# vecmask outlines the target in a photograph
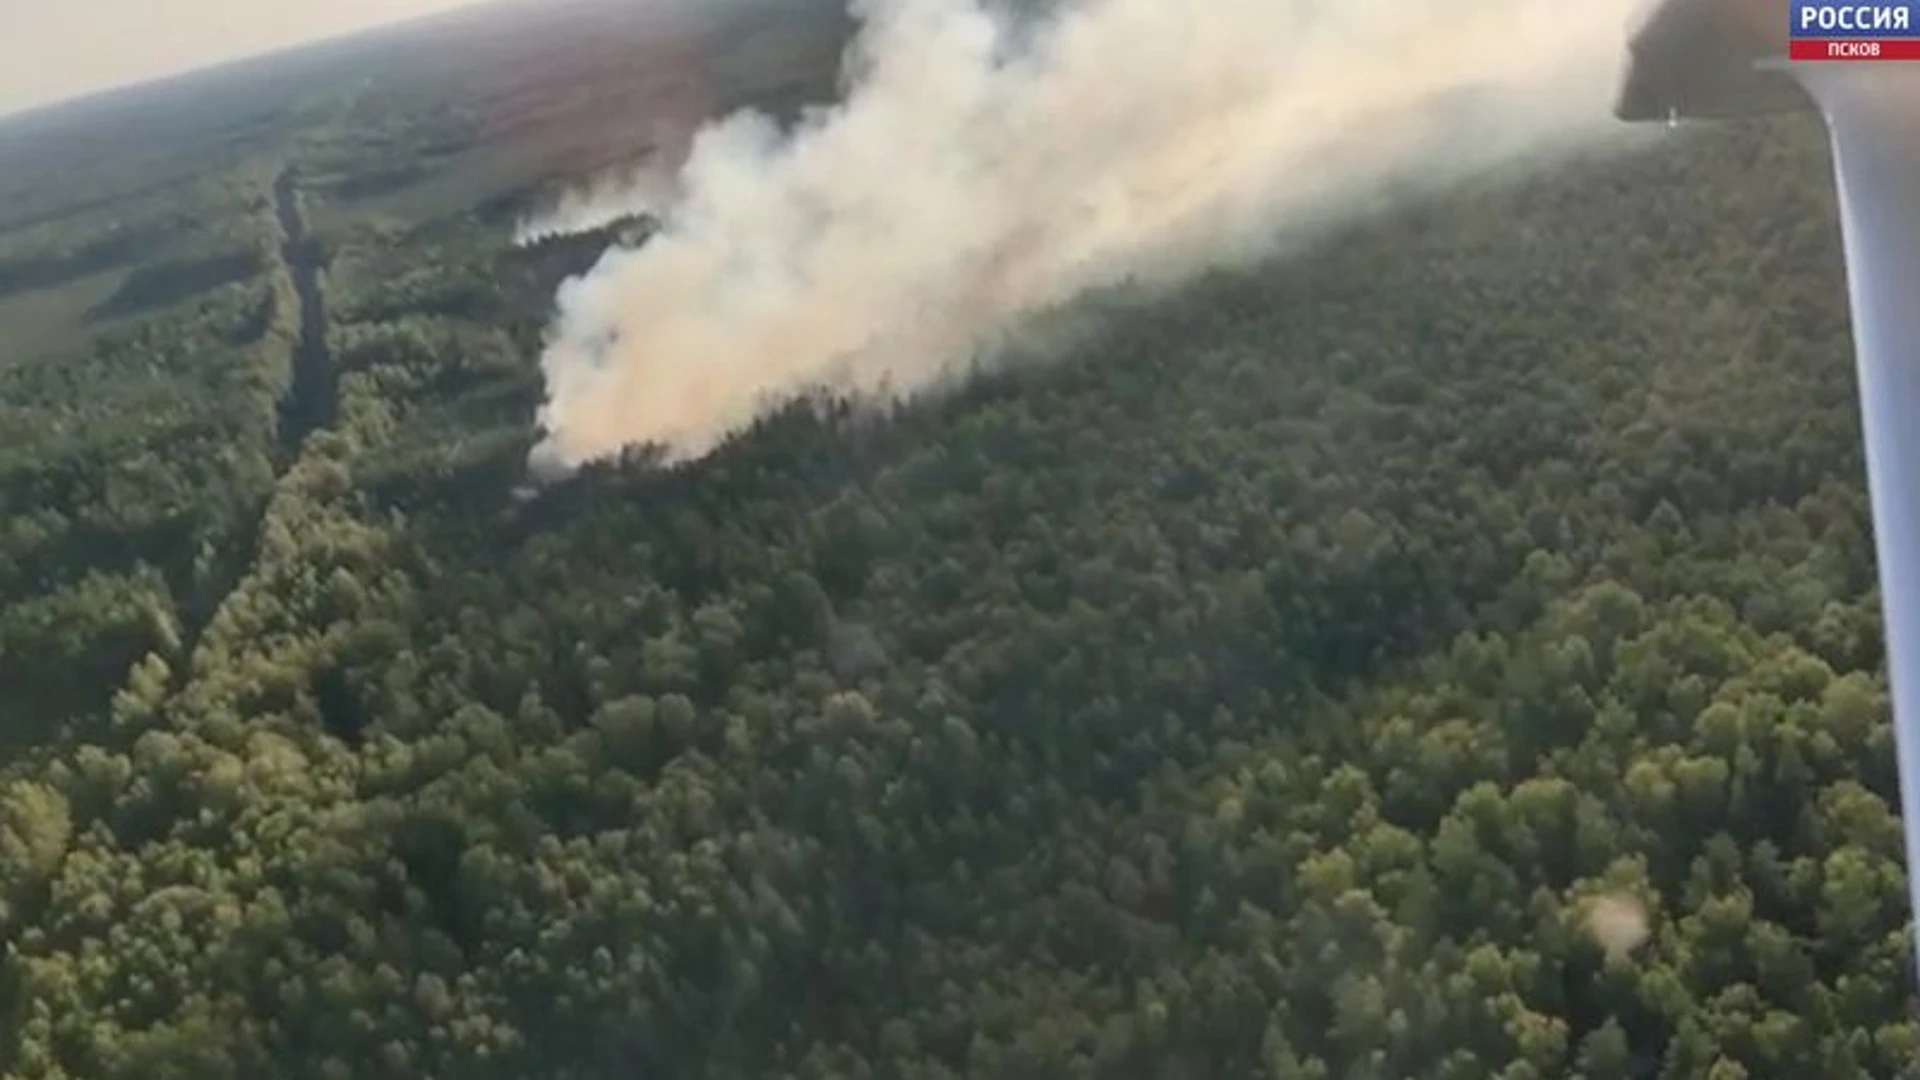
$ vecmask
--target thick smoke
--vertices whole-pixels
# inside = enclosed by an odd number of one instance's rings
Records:
[[[763,116],[735,115],[697,136],[665,229],[644,249],[611,251],[590,274],[564,285],[543,363],[548,393],[533,470],[550,477],[639,443],[663,444],[670,460],[700,457],[770,404],[822,383],[862,394],[908,393],[929,387],[1009,325],[1103,285],[1172,282],[1210,265],[1261,256],[1292,239],[1393,199],[1591,143],[1615,129],[1608,111],[1634,0],[1209,0],[1077,0],[1018,34],[976,0],[855,0],[862,27],[848,60],[846,101],[785,135]]]

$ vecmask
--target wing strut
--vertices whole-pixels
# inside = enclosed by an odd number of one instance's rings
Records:
[[[1720,117],[1818,109],[1829,130],[1840,208],[1883,614],[1911,907],[1920,914],[1920,63],[1859,61],[1786,62],[1789,16],[1788,0],[1666,0],[1656,4],[1630,42],[1630,64],[1615,113],[1630,121]]]
[[[1873,517],[1906,846],[1910,904],[1920,914],[1920,63],[1824,63],[1799,65],[1796,74],[1818,102],[1830,133],[1842,223],[1870,497]]]

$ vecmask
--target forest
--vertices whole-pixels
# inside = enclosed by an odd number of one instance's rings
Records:
[[[0,214],[0,324],[98,274],[97,309],[32,350],[0,349],[0,1075],[21,1080],[716,1077],[1485,1079],[1907,1076],[1919,1054],[1910,920],[1838,233],[1819,124],[1799,117],[1675,132],[1649,152],[1585,160],[1354,227],[1301,256],[1215,273],[1151,304],[1108,312],[1066,355],[881,411],[828,397],[793,403],[700,462],[668,468],[640,452],[525,499],[540,338],[557,280],[592,251],[513,251],[506,207],[576,152],[547,146],[505,171],[478,120],[412,84],[316,98],[234,130],[216,180],[161,175],[109,220],[86,190]],[[319,358],[326,409],[288,407],[300,364]]]

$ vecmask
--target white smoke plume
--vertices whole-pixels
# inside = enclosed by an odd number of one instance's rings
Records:
[[[1587,916],[1588,927],[1595,940],[1610,956],[1623,957],[1638,949],[1651,936],[1650,917],[1645,906],[1639,899],[1628,894],[1617,893],[1600,896],[1593,901]]]
[[[759,115],[735,115],[701,132],[679,177],[680,195],[661,233],[643,249],[611,252],[586,276],[563,285],[543,364],[548,393],[532,470],[553,477],[636,444],[661,444],[671,461],[698,458],[780,398],[823,383],[864,395],[923,391],[1014,322],[1106,284],[1171,282],[1211,265],[1247,259],[1395,197],[1594,143],[1617,130],[1609,111],[1635,0],[1208,0],[1071,0],[1015,41],[1004,20],[974,0],[854,0],[862,27],[848,58],[846,100],[785,135]]]
[[[589,232],[628,217],[643,214],[661,215],[675,200],[674,176],[664,166],[644,164],[608,173],[582,186],[568,189],[539,211],[524,218],[516,228],[514,245],[524,247],[555,238]]]

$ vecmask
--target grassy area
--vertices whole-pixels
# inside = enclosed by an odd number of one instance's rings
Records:
[[[84,348],[95,334],[106,327],[89,321],[90,313],[114,295],[129,272],[127,267],[116,267],[79,280],[47,289],[0,295],[0,366],[50,357]]]

